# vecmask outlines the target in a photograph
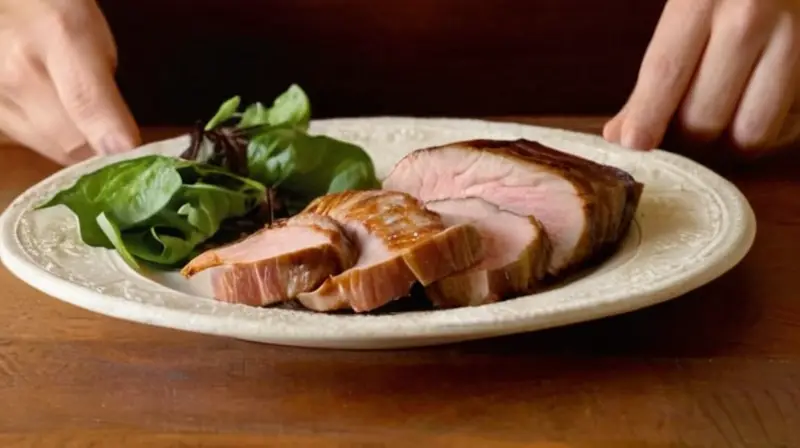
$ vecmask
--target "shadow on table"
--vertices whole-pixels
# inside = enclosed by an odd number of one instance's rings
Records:
[[[342,396],[376,396],[392,389],[391,397],[405,396],[402,401],[413,407],[423,406],[422,400],[433,406],[442,399],[457,400],[467,407],[473,399],[501,396],[511,405],[522,405],[532,399],[563,403],[550,395],[563,393],[591,395],[598,390],[615,391],[622,394],[680,380],[680,369],[692,369],[695,361],[703,364],[733,354],[761,313],[760,303],[747,298],[758,296],[749,292],[747,271],[736,268],[721,279],[673,301],[637,312],[587,323],[526,334],[424,349],[377,352],[350,352],[331,356],[335,361],[323,372],[317,371],[303,380],[307,384],[324,383],[331,394]],[[301,358],[308,356],[309,368],[325,354],[304,352]],[[713,370],[725,369],[721,365]]]
[[[617,375],[632,375],[654,363],[674,363],[673,359],[707,359],[735,355],[762,312],[760,302],[750,299],[758,296],[752,289],[746,268],[737,267],[721,278],[682,297],[666,303],[631,313],[590,322],[525,334],[419,349],[359,352],[294,349],[292,370],[301,371],[295,363],[308,363],[315,379],[329,385],[338,381],[327,381],[320,377],[351,378],[362,387],[371,382],[393,381],[405,383],[402,388],[430,387],[440,383],[467,382],[488,386],[497,382],[532,380],[567,376],[602,377],[602,372]],[[314,363],[329,362],[325,373],[313,368]],[[354,386],[349,380],[340,385],[345,388]]]
[[[634,312],[580,324],[525,334],[468,343],[451,349],[467,353],[527,353],[531,355],[580,355],[625,356],[630,355],[654,357],[674,356],[693,357],[710,357],[724,354],[745,337],[749,327],[756,321],[760,312],[760,303],[749,299],[757,294],[748,294],[747,270],[737,267],[722,278],[672,301]]]
[[[636,420],[638,412],[650,412],[653,419],[659,411],[659,393],[653,390],[672,390],[679,400],[690,400],[684,388],[687,381],[724,384],[726,375],[741,375],[724,360],[746,336],[761,311],[758,303],[749,300],[747,271],[736,268],[725,277],[679,299],[641,311],[589,323],[528,334],[423,349],[367,352],[251,347],[249,370],[241,373],[243,379],[272,378],[262,387],[229,389],[227,393],[245,400],[267,401],[276,394],[291,403],[306,400],[319,408],[330,405],[338,410],[326,416],[324,421],[344,421],[354,418],[363,423],[394,425],[412,418],[416,427],[447,425],[490,428],[503,431],[516,423],[497,418],[498,414],[513,417],[545,432],[550,424],[573,425],[572,417],[587,417],[587,409],[610,411],[612,421],[623,413]],[[551,418],[539,419],[551,409],[560,410]]]

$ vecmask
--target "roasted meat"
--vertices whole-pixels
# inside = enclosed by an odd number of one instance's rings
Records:
[[[500,209],[495,205],[478,198],[466,198],[434,201],[426,204],[427,208],[439,214],[446,225],[451,226],[468,223],[474,225],[480,233],[484,248],[484,257],[478,265],[465,271],[446,277],[426,287],[427,296],[437,307],[477,306],[533,292],[546,273],[551,251],[549,239],[536,219]]]
[[[298,295],[298,300],[308,308],[319,311],[350,309],[361,312],[373,310],[406,295],[416,281],[426,286],[442,278],[475,265],[482,259],[483,249],[478,231],[470,224],[458,224],[447,228],[439,215],[426,209],[420,201],[404,193],[380,190],[370,191],[350,191],[324,196],[313,201],[303,213],[312,213],[327,216],[339,222],[359,248],[359,257],[355,266],[327,280],[315,291]]]
[[[548,268],[549,274],[555,276],[569,271],[615,247],[626,233],[638,204],[643,186],[625,171],[553,149],[534,141],[472,140],[414,151],[398,162],[383,184],[385,189],[406,192],[425,202],[446,199],[478,197],[516,214],[535,217],[544,227],[552,244],[552,254]]]
[[[206,251],[192,260],[182,270],[183,275],[189,277],[209,268],[214,268],[211,274],[214,297],[221,301],[259,306],[277,303],[295,298],[298,294],[315,290],[330,276],[338,274],[353,265],[357,259],[357,249],[335,220],[328,217],[306,213],[276,223],[232,244]]]

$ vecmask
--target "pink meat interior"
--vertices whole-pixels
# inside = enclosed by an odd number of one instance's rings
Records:
[[[218,249],[217,254],[227,262],[250,263],[275,257],[307,248],[330,244],[330,239],[326,234],[312,227],[294,226],[269,229],[255,234],[235,244]]]
[[[447,227],[459,224],[471,223],[479,230],[486,251],[484,259],[478,268],[483,269],[496,269],[501,268],[517,260],[522,250],[538,237],[537,230],[528,218],[506,211],[502,211],[496,206],[480,198],[467,198],[444,200],[431,202],[426,205],[429,209],[440,214]]]
[[[583,200],[569,181],[545,169],[513,162],[504,157],[484,152],[453,147],[426,153],[422,152],[415,157],[404,159],[397,165],[391,175],[384,183],[384,188],[406,192],[426,202],[445,199],[476,197],[481,198],[502,208],[520,215],[533,216],[541,222],[553,243],[552,266],[560,266],[567,262],[574,252],[587,225]]]

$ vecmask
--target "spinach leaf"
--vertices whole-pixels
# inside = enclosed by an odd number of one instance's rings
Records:
[[[237,116],[241,117],[236,128],[249,128],[261,126],[271,126],[290,125],[304,130],[308,129],[311,113],[310,102],[305,92],[295,83],[277,97],[270,108],[265,107],[262,103],[258,102],[251,104],[240,114],[238,110],[241,104],[240,96],[235,96],[222,104],[215,115],[205,126],[204,131],[212,131],[220,125]]]
[[[237,112],[241,102],[240,96],[234,96],[222,104],[217,112],[205,126],[206,131],[212,130],[220,124],[225,122],[234,117]]]
[[[82,241],[89,245],[116,249],[130,266],[178,267],[205,246],[224,242],[224,235],[240,235],[244,228],[249,232],[274,218],[277,213],[297,213],[316,197],[345,190],[380,188],[371,159],[363,149],[355,145],[324,136],[312,136],[307,133],[311,112],[309,98],[299,86],[293,84],[267,107],[257,101],[240,112],[241,99],[237,95],[225,101],[204,127],[200,121],[192,133],[190,145],[179,159],[155,155],[114,163],[82,177],[71,187],[60,192],[40,208],[64,204],[78,217]]]
[[[168,233],[159,233],[155,227],[151,231],[152,237],[161,245],[163,249],[159,256],[151,260],[144,259],[153,263],[164,266],[179,266],[189,260],[188,259],[197,254],[195,251],[196,247],[201,241],[195,241],[191,239],[186,239],[169,235]]]
[[[122,229],[133,226],[147,219],[155,214],[165,206],[182,185],[182,179],[175,166],[175,159],[161,156],[157,156],[139,165],[136,170],[129,169],[110,180],[106,187],[106,191],[110,191],[106,200],[106,207]]]
[[[139,270],[139,265],[133,255],[127,249],[120,230],[118,226],[102,211],[100,214],[96,216],[96,222],[98,226],[104,233],[110,242],[127,264],[133,268]]]
[[[141,260],[149,265],[164,268],[176,266],[194,254],[198,246],[213,237],[224,220],[244,216],[265,200],[266,189],[262,184],[236,175],[218,167],[162,156],[147,156],[109,165],[79,179],[74,186],[61,192],[40,208],[63,204],[67,206],[78,216],[83,241],[89,245],[116,249],[127,263],[137,270]]]
[[[311,112],[310,102],[305,92],[297,84],[292,84],[288,89],[275,99],[271,107],[267,108],[260,102],[253,103],[241,114],[232,111],[224,116],[240,115],[239,123],[235,126],[221,127],[198,134],[193,134],[192,143],[182,157],[190,160],[201,161],[248,177],[278,191],[280,203],[286,205],[285,210],[292,209],[321,195],[352,189],[365,189],[380,188],[371,159],[363,149],[355,145],[324,136],[312,136],[307,133]],[[211,152],[204,144],[207,139],[212,142]]]
[[[270,123],[269,116],[269,110],[261,102],[256,102],[247,107],[243,114],[237,126],[240,128],[246,128],[256,126],[265,125]]]
[[[277,127],[269,129],[254,137],[250,141],[247,149],[248,171],[251,177],[268,186],[277,187],[295,172],[310,172],[319,165],[319,158],[311,156],[307,142],[306,135],[290,127]]]
[[[149,222],[147,228],[125,235],[124,240],[131,253],[144,260],[166,266],[175,265],[186,260],[195,254],[197,247],[215,235],[226,218],[243,216],[257,204],[260,197],[253,194],[252,190],[238,191],[207,184],[198,183],[183,186],[176,196],[175,203],[182,203],[176,210],[166,209]]]
[[[212,185],[237,191],[247,195],[263,197],[266,193],[266,189],[263,184],[255,180],[237,175],[222,168],[209,164],[180,161],[177,166],[180,174],[185,184],[203,183]]]
[[[268,124],[273,126],[290,125],[307,131],[311,114],[310,102],[305,92],[297,84],[292,84],[287,90],[275,99],[273,104],[268,113]]]
[[[281,191],[289,192],[297,199],[309,201],[318,196],[350,189],[366,189],[379,188],[380,184],[376,177],[372,160],[360,147],[325,136],[311,136],[300,130],[288,127],[274,127],[252,138],[248,146],[248,169],[250,177],[266,185],[276,187]]]
[[[185,176],[186,183],[177,192],[170,205],[148,222],[144,230],[132,233],[124,239],[132,254],[144,260],[166,266],[175,265],[186,260],[195,254],[197,247],[211,238],[218,232],[223,222],[227,219],[244,216],[264,200],[266,190],[264,186],[248,179],[238,177],[215,167],[193,164],[183,166],[181,171]]]
[[[169,267],[176,266],[185,261],[193,254],[195,247],[198,243],[192,239],[171,235],[168,229],[156,227],[129,233],[123,236],[125,247],[138,258],[147,262],[149,266],[158,266]]]
[[[201,243],[206,237],[189,223],[185,216],[181,216],[173,207],[179,202],[175,201],[171,206],[164,209],[141,226],[123,233],[122,238],[126,249],[138,259],[145,261],[151,266],[157,265],[164,267],[169,267],[177,264],[190,256],[195,246]]]
[[[95,218],[102,213],[106,213],[113,222],[122,229],[133,226],[147,219],[166,205],[183,182],[175,167],[175,159],[162,156],[146,156],[141,158],[124,161],[109,165],[82,177],[71,187],[60,192],[39,208],[44,208],[62,204],[70,208],[78,216],[82,240],[91,246],[101,246],[109,248],[113,246],[106,233],[99,226]]]
[[[267,108],[260,102],[253,103],[245,109],[237,126],[239,128],[251,128],[259,126],[282,126],[287,125],[304,130],[308,129],[311,113],[310,102],[305,92],[297,84],[292,84],[289,88],[275,99],[271,107]]]
[[[180,215],[185,216],[189,223],[200,232],[209,237],[217,232],[223,220],[229,217],[238,217],[243,216],[258,204],[263,197],[206,184],[186,185],[180,195],[185,202],[178,211]]]

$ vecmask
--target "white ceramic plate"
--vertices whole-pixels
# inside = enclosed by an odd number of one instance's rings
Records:
[[[47,294],[86,309],[114,317],[154,325],[261,342],[312,347],[373,349],[430,345],[537,330],[631,311],[673,298],[714,279],[738,263],[750,248],[755,234],[755,219],[749,204],[734,186],[709,170],[685,158],[662,151],[639,153],[616,147],[595,136],[532,126],[469,120],[390,118],[316,120],[311,130],[361,144],[371,153],[381,177],[404,155],[417,148],[472,138],[529,139],[627,170],[645,185],[635,224],[619,252],[601,266],[565,284],[542,293],[480,307],[374,316],[330,315],[279,309],[264,309],[220,303],[204,297],[206,287],[202,278],[190,283],[173,274],[146,278],[129,269],[113,251],[88,247],[80,241],[74,216],[64,207],[35,211],[31,209],[56,191],[73,183],[79,176],[116,160],[152,153],[178,154],[186,147],[188,136],[155,143],[128,154],[105,159],[94,159],[59,172],[23,193],[2,215],[1,251],[3,263],[19,278]]]

